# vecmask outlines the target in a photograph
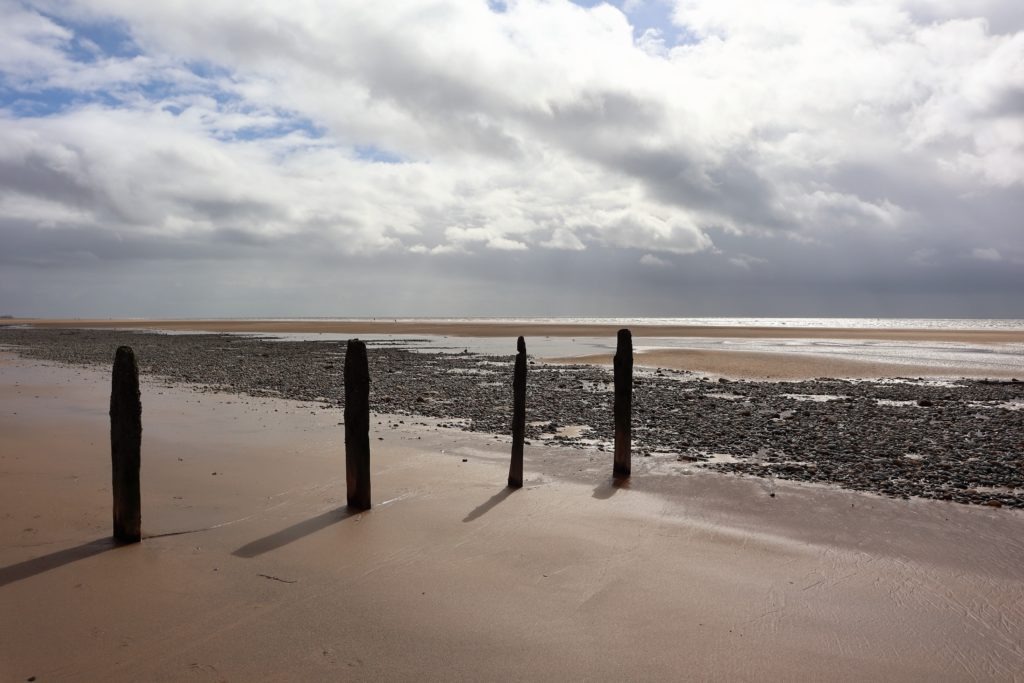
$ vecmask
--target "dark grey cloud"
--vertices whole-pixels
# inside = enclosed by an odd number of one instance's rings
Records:
[[[47,270],[86,265],[101,267],[108,262],[157,260],[176,261],[215,261],[245,258],[246,254],[236,247],[254,245],[249,237],[241,238],[230,231],[217,233],[209,239],[169,239],[165,236],[139,233],[125,230],[98,229],[88,224],[76,227],[64,226],[41,230],[33,224],[13,221],[1,221],[0,228],[5,247],[0,256],[0,266],[16,265],[40,267]]]
[[[913,19],[918,23],[926,25],[956,19],[976,19],[983,16],[989,29],[994,33],[1002,35],[1014,34],[1024,30],[1024,7],[1019,3],[996,0],[978,0],[971,2],[936,0],[911,0],[905,4]]]
[[[0,309],[19,315],[45,309],[51,315],[111,316],[174,315],[276,315],[399,316],[414,315],[759,316],[947,316],[1024,317],[1024,308],[1006,305],[1005,292],[1022,293],[1012,269],[1004,266],[979,273],[965,262],[958,268],[919,270],[897,278],[879,253],[853,256],[877,267],[873,278],[860,277],[855,270],[809,272],[803,265],[809,257],[834,258],[809,248],[791,253],[795,269],[784,259],[764,271],[739,271],[723,257],[669,256],[671,267],[654,269],[639,265],[639,251],[603,249],[564,253],[548,251],[468,258],[453,255],[425,260],[397,254],[370,260],[346,256],[294,259],[286,253],[273,260],[260,251],[232,259],[122,260],[105,262],[101,269],[82,262],[48,270],[18,264],[0,269],[0,284],[6,297]],[[189,300],[189,308],[182,309],[180,301]]]
[[[0,193],[7,194],[17,192],[75,206],[94,206],[99,200],[96,190],[75,173],[55,167],[53,160],[34,150],[20,159],[0,160]]]
[[[1010,86],[1005,89],[996,99],[988,113],[993,116],[1000,117],[1024,117],[1024,86]]]

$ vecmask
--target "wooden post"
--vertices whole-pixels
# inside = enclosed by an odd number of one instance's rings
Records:
[[[633,357],[631,333],[627,328],[618,331],[617,348],[614,358],[614,420],[615,428],[613,478],[629,478],[631,474],[631,423]]]
[[[344,412],[345,428],[347,503],[350,508],[366,510],[371,508],[369,414],[369,376],[367,352],[365,343],[357,339],[349,339],[344,364],[345,406]]]
[[[523,486],[523,464],[525,425],[526,386],[527,370],[527,357],[525,339],[521,335],[517,341],[517,355],[515,361],[513,383],[512,451],[508,482],[508,486],[512,488],[519,488]]]
[[[140,454],[141,448],[141,405],[137,364],[132,347],[122,346],[116,350],[112,374],[112,389],[110,403],[113,510],[113,535],[116,542],[135,543],[141,540]]]

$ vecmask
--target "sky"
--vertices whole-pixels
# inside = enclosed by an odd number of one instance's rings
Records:
[[[615,2],[552,0],[169,0],[151,3],[134,0],[0,0],[0,315],[44,316],[720,316],[1024,317],[1024,4],[1018,0],[622,0]]]

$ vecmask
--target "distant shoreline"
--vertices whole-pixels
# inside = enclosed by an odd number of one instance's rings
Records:
[[[416,334],[465,337],[544,336],[571,337],[592,337],[613,336],[620,326],[612,324],[423,321],[393,320],[232,320],[228,319],[160,320],[119,319],[115,320],[83,319],[36,319],[14,318],[3,321],[8,325],[25,325],[40,328],[137,329],[176,331],[254,333]],[[671,325],[640,324],[628,326],[635,337],[676,337],[794,339],[835,339],[1001,343],[1024,343],[1024,330],[904,328],[782,327],[765,326]]]

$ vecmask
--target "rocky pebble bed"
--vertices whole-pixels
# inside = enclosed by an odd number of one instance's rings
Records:
[[[711,380],[690,373],[637,368],[634,391],[634,456],[694,463],[718,471],[827,484],[898,497],[916,496],[998,507],[1024,508],[1024,382],[967,380],[940,382],[906,379],[859,381],[831,379],[785,382]],[[72,364],[110,365],[115,348],[123,343],[135,348],[141,372],[207,390],[314,401],[333,406],[343,405],[344,341],[282,341],[258,337],[214,334],[166,334],[110,330],[0,328],[0,343],[27,357]],[[370,339],[371,404],[374,411],[439,419],[447,426],[505,436],[510,430],[513,342],[508,356],[413,351]],[[531,443],[612,450],[612,375],[605,367],[552,365],[530,361],[527,438]]]

